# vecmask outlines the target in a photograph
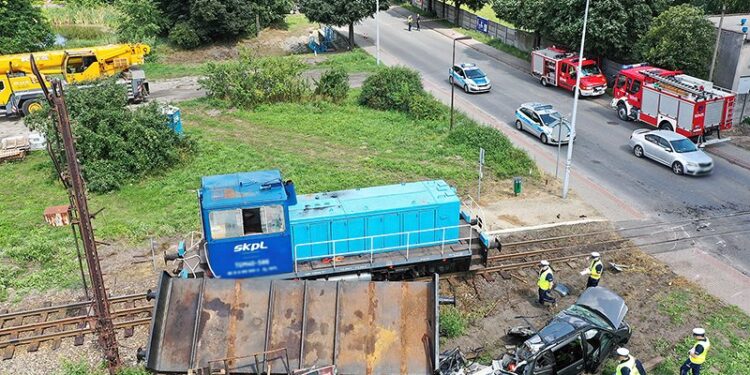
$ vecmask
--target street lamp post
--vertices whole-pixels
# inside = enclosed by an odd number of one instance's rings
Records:
[[[380,65],[380,53],[379,32],[379,0],[376,0],[375,20],[376,24],[376,65]]]
[[[568,145],[564,179],[563,183],[562,198],[566,200],[569,187],[569,179],[572,160],[572,154],[576,129],[577,110],[580,88],[581,70],[584,57],[583,55],[584,51],[585,39],[590,0],[586,0],[582,34],[581,39],[581,43],[579,56],[576,77],[576,85],[575,89],[570,133]]]
[[[452,131],[454,123],[454,93],[455,85],[452,80],[452,72],[451,74],[451,97],[450,120],[450,131]],[[453,38],[453,46],[452,61],[451,70],[455,65],[455,58],[456,42],[460,40],[466,40],[472,38],[468,36],[461,36],[463,37]]]

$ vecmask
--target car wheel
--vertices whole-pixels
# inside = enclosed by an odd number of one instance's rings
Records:
[[[681,175],[685,172],[684,171],[683,165],[679,162],[674,162],[672,165],[672,171],[677,175]]]
[[[516,120],[515,123],[517,130],[523,130],[523,128],[522,124],[520,120]]]
[[[617,110],[618,116],[621,120],[625,121],[629,121],[630,119],[628,115],[627,108],[624,103],[619,103],[617,107]]]
[[[540,80],[541,85],[545,87],[549,86],[548,85],[547,79],[543,77]]]
[[[469,90],[468,85],[465,84],[463,87],[464,91],[467,93],[469,93]]]
[[[548,142],[548,136],[547,138],[546,134],[541,134],[540,139],[543,144],[547,144]]]
[[[25,101],[22,106],[22,112],[24,116],[27,116],[34,112],[36,112],[43,109],[43,105],[42,105],[41,101],[40,101],[36,99],[32,99]]]
[[[659,125],[659,129],[663,130],[674,131],[673,127],[672,126],[669,122],[665,121],[664,121]]]
[[[454,84],[454,80],[452,76],[449,76],[449,81],[452,86]]]
[[[637,145],[636,145],[633,150],[634,155],[639,158],[642,158],[643,156],[643,149],[641,146]]]

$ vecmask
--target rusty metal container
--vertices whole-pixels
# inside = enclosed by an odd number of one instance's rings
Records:
[[[166,273],[161,276],[148,346],[146,368],[159,373],[185,373],[192,369],[205,368],[210,362],[224,358],[237,358],[231,365],[231,374],[256,373],[257,362],[252,359],[254,354],[285,348],[290,367],[294,370],[335,364],[338,374],[432,374],[437,362],[438,344],[438,314],[437,277],[431,282],[389,282],[245,279],[173,278]],[[281,361],[261,364],[261,370],[272,369],[271,373],[285,373]]]
[[[65,226],[70,224],[69,209],[69,205],[61,205],[59,206],[50,206],[45,209],[44,214],[45,221],[49,224],[53,226]]]

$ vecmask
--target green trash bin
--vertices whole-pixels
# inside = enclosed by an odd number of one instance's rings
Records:
[[[522,179],[519,177],[515,177],[513,180],[513,189],[515,196],[517,196],[521,194],[522,186]]]

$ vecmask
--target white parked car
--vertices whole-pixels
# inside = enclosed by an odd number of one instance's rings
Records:
[[[670,167],[675,174],[680,175],[684,174],[695,175],[701,175],[711,173],[714,166],[713,159],[700,149],[689,139],[677,133],[667,130],[660,130],[638,129],[633,132],[630,138],[629,145],[636,157],[647,157]]]
[[[526,131],[538,137],[543,144],[556,144],[560,143],[565,144],[569,142],[571,130],[569,123],[552,105],[539,103],[524,103],[516,110],[515,115],[516,118],[515,125],[517,129]],[[561,143],[557,140],[561,137]]]

